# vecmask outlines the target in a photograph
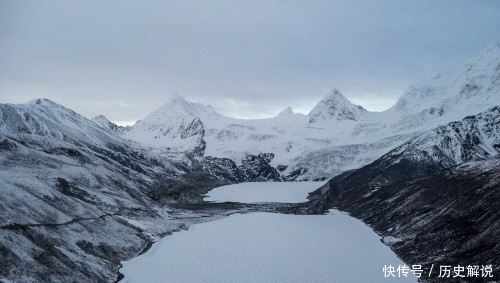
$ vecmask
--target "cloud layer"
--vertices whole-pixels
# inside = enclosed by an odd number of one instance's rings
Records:
[[[21,103],[37,97],[47,97],[70,107],[88,117],[103,114],[115,121],[131,121],[143,118],[176,92],[190,100],[210,104],[223,114],[239,117],[269,117],[289,105],[295,110],[306,113],[331,89],[338,88],[350,99],[370,110],[382,110],[391,106],[412,82],[430,77],[440,71],[457,65],[498,40],[500,1],[230,1],[0,1],[0,102]]]

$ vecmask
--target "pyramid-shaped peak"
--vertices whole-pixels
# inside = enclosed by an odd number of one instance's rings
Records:
[[[98,115],[91,119],[91,121],[92,121],[97,124],[100,125],[105,125],[109,123],[113,123],[103,115]]]
[[[185,98],[178,93],[174,93],[176,94],[172,97],[172,100],[186,101],[186,99],[183,99]]]
[[[287,115],[295,114],[295,113],[289,105],[288,107],[287,107],[278,114],[278,116],[282,116]]]
[[[331,91],[313,108],[309,114],[310,120],[311,123],[320,120],[330,120],[335,119],[340,121],[343,120],[350,120],[357,121],[366,110],[362,107],[354,104],[349,101],[339,90],[335,88]]]
[[[63,107],[57,103],[50,100],[46,98],[37,98],[39,99],[34,99],[28,102],[28,104],[40,105],[49,106]]]
[[[184,97],[177,93],[174,95],[169,99],[167,101],[165,104],[188,104],[189,102]]]
[[[335,88],[327,94],[322,100],[322,101],[331,100],[349,100],[336,88]]]
[[[180,94],[176,93],[176,94],[172,96],[168,99],[166,101],[160,108],[160,109],[183,110],[189,109],[190,107],[193,103],[192,103],[188,101],[183,97]]]
[[[181,115],[195,116],[193,117],[211,116],[216,117],[220,115],[210,106],[204,105],[200,103],[196,103],[188,101],[179,94],[175,94],[175,95],[169,98],[161,107],[154,111],[146,117],[143,122],[150,120],[159,121],[165,121],[169,119],[168,117],[172,117]]]
[[[99,126],[104,129],[109,130],[117,131],[119,126],[112,122],[103,115],[99,115],[95,117],[90,120]]]

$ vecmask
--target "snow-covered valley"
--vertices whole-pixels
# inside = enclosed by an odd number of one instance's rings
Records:
[[[209,106],[189,102],[178,95],[131,127],[119,127],[102,116],[90,120],[74,111],[47,99],[36,99],[24,104],[0,104],[0,270],[0,282],[115,282],[119,277],[120,263],[138,256],[156,242],[173,233],[172,240],[208,226],[207,233],[224,232],[224,225],[249,220],[249,225],[263,225],[279,227],[291,234],[297,234],[299,240],[309,236],[312,242],[325,240],[294,229],[299,226],[326,233],[333,239],[340,228],[329,227],[331,222],[348,227],[352,221],[340,215],[311,216],[329,212],[332,207],[344,211],[368,224],[398,256],[408,263],[443,264],[450,258],[461,265],[486,264],[500,257],[500,161],[500,44],[486,49],[463,65],[411,86],[391,109],[381,112],[370,112],[352,103],[338,90],[330,91],[307,115],[297,114],[287,108],[276,117],[257,120],[243,120],[223,116]],[[251,183],[260,187],[243,193],[238,189]],[[355,227],[353,238],[370,234]],[[311,182],[278,183],[293,180],[321,180],[319,184]],[[241,237],[233,231],[227,231],[228,237]],[[440,282],[435,278],[426,278],[424,282]],[[493,272],[499,277],[500,267],[496,265]],[[270,212],[294,215],[261,214]],[[214,224],[199,224],[215,220]],[[185,231],[191,224],[195,229]]]

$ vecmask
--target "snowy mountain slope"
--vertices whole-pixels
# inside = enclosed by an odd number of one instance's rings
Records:
[[[174,231],[187,227],[190,223],[208,221],[234,212],[239,207],[231,205],[219,208],[203,210],[203,205],[197,211],[173,207],[174,204],[199,202],[210,188],[236,181],[262,181],[281,178],[278,172],[269,165],[270,155],[253,156],[238,167],[236,180],[229,174],[208,174],[204,172],[204,163],[188,154],[177,154],[159,155],[138,143],[122,137],[105,118],[99,117],[91,121],[69,109],[46,99],[38,99],[25,104],[0,104],[0,211],[0,282],[116,282],[121,261],[136,256],[158,238]],[[192,128],[192,135],[181,136],[189,138],[196,135],[196,129]],[[210,172],[213,167],[209,166],[205,171]],[[221,166],[223,171],[227,171],[227,167]],[[214,157],[213,162],[221,161]]]
[[[83,143],[94,144],[104,146],[110,144],[124,142],[124,140],[109,134],[95,124],[73,111],[46,99],[37,99],[25,104],[15,105],[3,104],[0,110],[0,130],[4,132],[7,131],[16,135],[24,135],[32,137],[45,137],[58,142],[68,142],[77,145]]]
[[[428,80],[417,83],[411,86],[388,112],[394,115],[400,116],[400,120],[395,124],[397,130],[407,130],[412,127],[420,127],[424,124],[431,124],[435,126],[447,122],[460,119],[465,116],[484,111],[493,104],[498,105],[500,100],[500,43],[489,47],[480,52],[478,56],[468,60],[460,67],[443,72]]]
[[[169,153],[179,153],[192,152],[198,155],[203,155],[205,147],[205,143],[203,139],[205,132],[204,126],[200,120],[200,116],[207,117],[211,119],[217,119],[219,115],[210,106],[206,106],[196,103],[192,103],[188,102],[178,95],[177,95],[142,120],[133,125],[129,130],[124,132],[124,137],[141,143],[145,145],[155,147]]]
[[[301,180],[327,178],[347,169],[357,168],[374,160],[393,148],[425,131],[472,114],[484,111],[493,106],[500,104],[500,45],[494,45],[484,50],[476,57],[467,61],[463,66],[440,74],[429,80],[420,82],[410,87],[392,108],[382,112],[370,112],[352,103],[337,88],[327,94],[312,110],[308,115],[296,114],[288,107],[275,117],[256,120],[247,120],[230,118],[217,113],[211,107],[188,102],[178,95],[159,109],[132,127],[125,137],[154,147],[176,152],[190,152],[198,156],[211,156],[221,158],[229,158],[239,166],[250,155],[257,155],[263,153],[272,153],[275,157],[269,162],[273,167],[278,168],[284,178]]]
[[[167,179],[174,178],[191,170],[184,162],[155,156],[139,145],[102,129],[93,122],[66,108],[48,100],[40,99],[22,105],[0,104],[0,226],[0,281],[9,280],[13,282],[115,282],[120,261],[135,256],[158,234],[163,234],[176,229],[182,224],[178,220],[166,221],[167,214],[151,199],[151,188],[159,178]]]
[[[378,187],[393,183],[400,182],[424,176],[431,176],[438,174],[441,170],[467,162],[500,156],[500,107],[496,106],[476,115],[466,117],[460,121],[452,122],[423,133],[388,152],[375,161],[356,170],[349,171],[336,176],[334,180],[343,180],[349,177],[349,192],[353,198],[362,199],[366,193],[370,193],[370,190],[377,190]],[[365,191],[358,191],[360,185],[367,186]],[[331,191],[332,197],[337,193]],[[328,192],[323,190],[323,194]]]
[[[362,169],[340,174],[317,194],[310,209],[321,210],[340,194],[352,209],[358,209],[359,217],[386,228],[397,220],[402,224],[394,236],[422,236],[405,224],[420,219],[435,221],[430,232],[443,233],[441,217],[450,217],[463,206],[470,206],[475,215],[498,207],[497,203],[487,201],[486,195],[498,198],[497,190],[492,194],[469,194],[466,188],[470,185],[482,192],[498,184],[497,156],[499,151],[499,107],[492,107],[499,103],[500,46],[492,46],[466,65],[411,87],[393,108],[379,113],[368,112],[351,103],[338,91],[328,94],[309,115],[296,114],[288,108],[274,118],[255,120],[240,120],[218,114],[211,107],[189,102],[177,96],[131,128],[115,131],[107,119],[99,117],[91,121],[69,109],[48,100],[39,99],[23,105],[0,104],[0,258],[0,279],[21,282],[115,281],[120,260],[133,257],[159,236],[186,225],[170,212],[176,209],[172,204],[181,199],[186,207],[199,200],[203,191],[215,184],[248,181],[320,179],[369,164]],[[450,202],[435,202],[433,188],[445,187]],[[215,207],[185,217],[213,215],[229,210]],[[483,201],[479,206],[473,206],[458,197],[462,195]],[[414,217],[404,209],[412,200],[419,200],[410,210],[422,212]],[[436,209],[436,203],[444,209],[429,219],[428,209]],[[482,236],[467,242],[472,246],[485,240]],[[393,206],[395,199],[404,200],[402,206]],[[335,182],[347,184],[339,192]],[[420,190],[425,191],[426,198],[418,199]],[[411,237],[405,249],[411,253]],[[477,231],[498,232],[479,227]],[[390,220],[380,214],[389,211]],[[457,195],[452,194],[455,186],[460,189]],[[475,160],[487,158],[485,162]]]
[[[439,265],[451,263],[465,265],[487,262],[495,263],[500,253],[499,238],[500,224],[499,220],[500,172],[500,107],[493,107],[487,111],[428,131],[396,148],[366,166],[337,175],[325,185],[310,195],[310,201],[306,208],[309,212],[325,211],[333,207],[346,211],[370,225],[383,237],[400,239],[396,242],[387,242],[402,259],[411,264]],[[438,277],[428,282],[440,282]],[[500,269],[495,265],[497,276]]]

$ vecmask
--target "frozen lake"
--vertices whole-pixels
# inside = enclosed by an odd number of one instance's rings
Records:
[[[153,245],[149,251],[139,257],[123,263],[121,271],[126,276],[121,282],[137,283],[144,282],[170,283],[217,282],[240,282],[244,283],[275,282],[299,283],[308,282],[322,283],[349,282],[417,282],[415,277],[384,278],[383,267],[388,264],[397,267],[404,264],[388,247],[382,244],[378,235],[360,221],[347,215],[333,211],[327,215],[308,216],[265,213],[235,214],[220,220],[193,225],[186,231],[182,231],[162,239]]]
[[[229,185],[216,188],[210,191],[204,199],[206,201],[225,202],[225,201],[246,203],[269,202],[298,203],[307,201],[308,194],[326,183],[324,182],[251,182]]]

